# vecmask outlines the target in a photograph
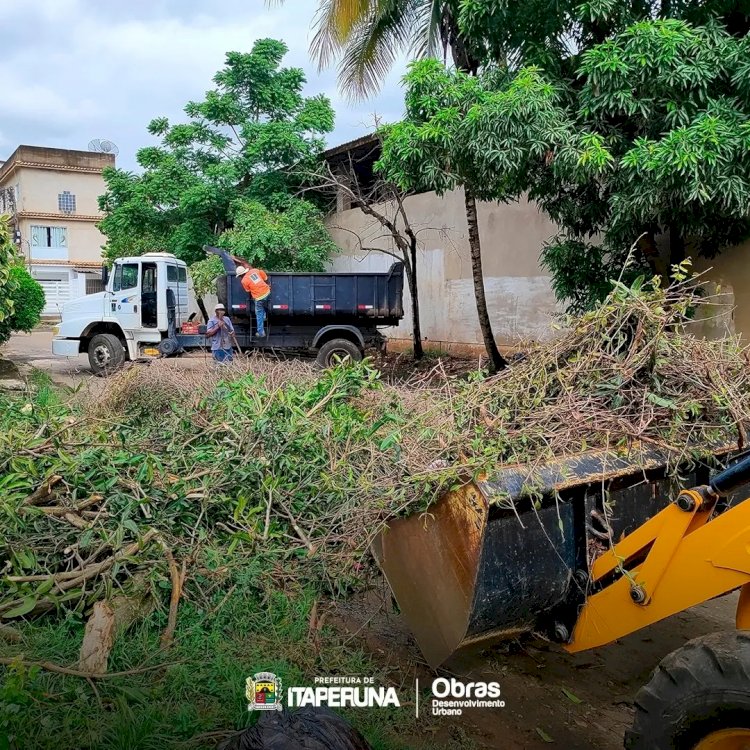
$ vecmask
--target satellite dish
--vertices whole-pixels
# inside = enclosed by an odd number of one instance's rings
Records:
[[[112,141],[101,139],[92,139],[88,145],[88,150],[92,152],[111,154],[116,156],[119,152],[118,146]]]

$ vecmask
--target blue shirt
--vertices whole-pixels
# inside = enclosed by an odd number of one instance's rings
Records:
[[[221,328],[213,334],[211,344],[211,350],[214,351],[221,349],[228,349],[232,348],[231,334],[234,334],[234,329],[231,321],[225,314],[223,320],[225,327]],[[218,319],[215,315],[207,322],[207,332],[218,325]]]

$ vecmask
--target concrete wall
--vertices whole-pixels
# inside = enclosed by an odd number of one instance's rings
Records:
[[[105,242],[105,238],[95,225],[101,216],[97,201],[106,188],[103,179],[98,173],[82,173],[21,167],[14,173],[13,180],[16,187],[18,217],[18,224],[22,234],[24,251],[28,255],[31,225],[62,226],[67,227],[68,256],[63,260],[91,262],[101,262],[101,249]],[[68,191],[76,197],[76,212],[69,215],[60,213],[58,205],[58,195],[64,191]],[[31,257],[35,260],[51,259],[38,252]]]
[[[734,333],[740,334],[745,344],[750,343],[750,239],[741,244],[727,249],[714,259],[695,258],[693,267],[695,271],[702,272],[711,283],[710,287],[712,304],[701,311],[707,335],[716,336]]]
[[[38,169],[30,167],[20,167],[16,172],[14,181],[18,184],[17,197],[17,210],[21,212],[30,211],[45,213],[59,213],[58,194],[66,190],[76,196],[76,212],[71,216],[99,216],[98,196],[105,192],[105,184],[101,174],[89,172],[59,171],[52,169]]]
[[[556,227],[535,205],[525,201],[509,205],[479,204],[479,217],[486,296],[491,319],[498,345],[508,348],[519,346],[523,340],[548,338],[554,335],[551,325],[552,317],[558,310],[548,275],[539,265],[539,255],[544,242],[556,233]],[[482,351],[481,338],[474,295],[463,191],[454,191],[440,199],[432,192],[406,198],[406,212],[419,240],[418,276],[422,333],[427,345],[450,351]],[[377,222],[356,208],[333,213],[326,221],[330,232],[342,252],[331,261],[334,271],[385,271],[394,260],[391,256],[367,248],[393,249],[393,241]],[[397,346],[407,344],[411,336],[411,302],[405,282],[405,317],[397,328],[385,331]],[[380,205],[378,209],[395,219],[395,207]]]

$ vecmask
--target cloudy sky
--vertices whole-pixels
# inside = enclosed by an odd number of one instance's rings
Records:
[[[120,149],[118,165],[130,170],[136,168],[135,150],[152,142],[145,125],[155,116],[165,116],[179,122],[185,102],[201,97],[210,86],[213,74],[223,65],[225,51],[249,51],[255,39],[266,37],[282,38],[291,49],[283,64],[301,67],[307,72],[307,92],[328,94],[337,114],[335,131],[329,136],[329,146],[344,142],[369,131],[375,113],[388,122],[399,118],[402,108],[402,93],[399,82],[404,66],[400,65],[387,80],[380,95],[362,103],[350,104],[338,93],[333,69],[318,74],[307,53],[317,0],[290,0],[267,7],[265,0],[1,0],[0,23],[3,53],[3,83],[0,101],[0,160],[8,157],[18,144],[84,149],[92,138],[113,140]]]

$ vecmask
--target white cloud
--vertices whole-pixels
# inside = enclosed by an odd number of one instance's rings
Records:
[[[212,75],[222,66],[227,50],[248,51],[256,39],[269,36],[283,39],[291,50],[284,63],[305,68],[308,76],[307,93],[327,93],[337,112],[337,129],[328,139],[333,144],[357,137],[371,129],[373,111],[392,121],[401,115],[402,92],[398,83],[403,65],[390,76],[380,97],[351,106],[336,90],[335,70],[318,74],[307,53],[310,28],[318,0],[292,0],[269,9],[263,0],[131,0],[130,4],[89,0],[6,0],[0,7],[0,30],[4,39],[3,96],[0,100],[1,144],[5,157],[19,143],[84,149],[91,138],[108,138],[120,146],[119,165],[134,169],[136,149],[151,142],[145,126],[153,117],[167,115],[172,121],[181,119],[183,105],[210,89]]]

